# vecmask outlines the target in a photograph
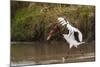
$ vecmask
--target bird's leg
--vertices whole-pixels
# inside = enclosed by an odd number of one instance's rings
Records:
[[[84,56],[84,51],[81,49],[80,48],[81,55]]]
[[[69,55],[70,57],[71,50],[72,49],[68,48],[67,55],[65,58],[68,59]]]
[[[78,50],[83,57],[84,55],[84,50],[83,52],[82,48],[78,47]]]

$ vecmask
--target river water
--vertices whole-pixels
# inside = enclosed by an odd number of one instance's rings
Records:
[[[62,63],[66,61],[64,60],[67,59],[72,59],[84,56],[86,57],[90,56],[89,57],[93,56],[92,60],[88,60],[88,59],[82,61],[90,61],[94,60],[95,54],[95,44],[94,42],[88,43],[83,44],[78,46],[78,48],[73,47],[70,49],[69,50],[69,45],[65,42],[28,42],[22,43],[24,42],[19,42],[17,43],[12,43],[11,46],[11,64],[18,63],[16,64],[20,63],[20,64],[24,63],[24,65],[28,63],[29,65],[29,63],[32,64],[30,63],[35,64],[42,64],[57,63],[61,63],[62,60]],[[68,62],[67,60],[66,63]],[[73,61],[76,62],[78,61]],[[72,60],[68,60],[70,61]]]

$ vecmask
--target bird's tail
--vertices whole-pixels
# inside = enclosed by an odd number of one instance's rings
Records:
[[[77,45],[78,46],[85,43],[86,42],[80,42],[76,45],[74,45],[77,49]]]
[[[84,44],[86,42],[81,42],[81,44]]]

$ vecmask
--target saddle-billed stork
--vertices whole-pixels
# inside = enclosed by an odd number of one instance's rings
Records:
[[[69,31],[67,32],[69,33],[64,34],[63,32],[62,34],[64,39],[68,42],[69,46],[69,48],[72,48],[73,46],[77,48],[77,46],[79,46],[81,44],[86,43],[82,41],[83,39],[82,32],[81,34],[80,30],[74,27],[70,24],[68,20],[66,22],[65,18],[61,17],[58,17],[57,21],[58,19],[58,21],[51,31],[50,31],[48,36],[47,39],[48,41],[52,36],[52,32],[53,34],[59,25],[60,25]],[[63,63],[65,62],[65,60],[70,56],[68,55],[66,56],[65,56],[61,58]],[[70,52],[70,49],[69,49],[67,54],[71,53]],[[83,56],[84,54],[85,53],[81,52],[81,48],[80,51]]]
[[[56,25],[54,26],[53,30],[50,31],[48,36],[47,39],[48,40],[51,38],[52,34],[57,27],[57,24],[59,24],[64,27],[66,27],[66,29],[70,32],[67,34],[62,34],[64,38],[68,43],[69,44],[69,48],[72,48],[73,46],[77,48],[78,45],[85,43],[86,42],[82,42],[83,38],[82,39],[82,34],[79,30],[79,29],[76,28],[71,25],[68,20],[66,22],[65,18],[61,17],[58,17],[57,21],[58,19],[58,21]]]

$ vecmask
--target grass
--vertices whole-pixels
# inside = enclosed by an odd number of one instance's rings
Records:
[[[13,15],[12,14],[11,23],[11,40],[14,41],[34,41],[34,40],[38,41],[43,40],[41,41],[45,40],[48,34],[49,29],[50,25],[56,22],[57,22],[57,17],[62,16],[68,17],[67,18],[71,24],[80,29],[84,36],[82,37],[86,38],[85,41],[88,37],[88,35],[91,35],[90,39],[94,39],[95,31],[94,33],[95,29],[95,7],[93,6],[73,5],[69,6],[62,4],[48,4],[42,3],[44,4],[38,3],[40,4],[36,3],[35,5],[31,6],[31,8],[28,6],[22,7],[24,8],[17,9],[13,17]],[[13,8],[12,11],[13,14],[15,10]],[[22,4],[23,4],[23,2],[19,3]]]

